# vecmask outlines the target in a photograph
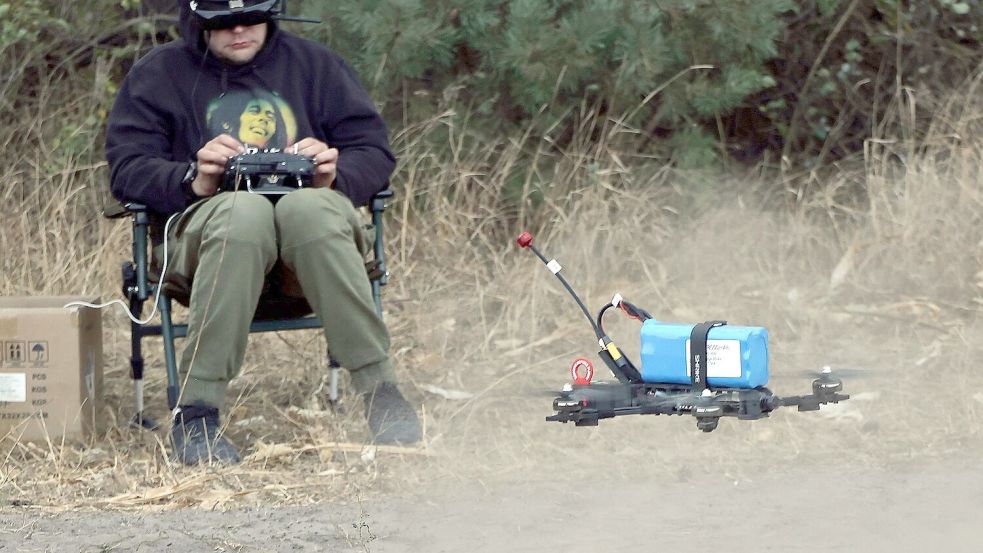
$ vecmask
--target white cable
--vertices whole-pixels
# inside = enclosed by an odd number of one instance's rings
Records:
[[[154,317],[158,308],[160,294],[163,286],[164,276],[166,274],[168,262],[168,251],[167,247],[169,227],[172,221],[183,212],[178,212],[170,216],[165,223],[164,232],[163,245],[164,251],[162,269],[157,288],[152,311],[146,319],[141,320],[134,317],[130,311],[130,307],[120,299],[113,300],[109,302],[101,304],[95,304],[79,301],[69,302],[62,307],[66,309],[76,306],[97,309],[103,309],[112,305],[117,304],[123,307],[130,320],[139,325],[147,325]]]

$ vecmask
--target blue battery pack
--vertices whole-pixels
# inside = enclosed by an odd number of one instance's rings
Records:
[[[707,382],[710,387],[748,389],[766,385],[768,381],[768,333],[766,328],[724,325],[711,328],[707,335]],[[650,383],[692,384],[689,349],[691,334],[696,324],[667,323],[649,319],[643,322],[641,333],[641,374],[643,381]]]

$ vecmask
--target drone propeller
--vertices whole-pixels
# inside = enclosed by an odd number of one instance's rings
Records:
[[[553,398],[560,397],[563,393],[561,389],[544,388],[540,388],[532,391],[526,392],[521,395],[540,398]]]
[[[778,372],[773,372],[771,376],[778,379],[789,378],[808,378],[810,379],[821,378],[825,375],[831,375],[837,378],[852,380],[875,377],[878,372],[874,369],[870,369],[854,367],[840,367],[834,368],[828,365],[818,369],[807,369]]]

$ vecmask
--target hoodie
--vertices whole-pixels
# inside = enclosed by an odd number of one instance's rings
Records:
[[[350,198],[355,205],[364,205],[375,193],[385,188],[396,162],[389,146],[386,126],[349,65],[341,57],[321,45],[279,29],[274,21],[269,23],[266,43],[251,62],[243,65],[229,65],[211,54],[186,5],[181,6],[180,30],[182,38],[155,48],[135,64],[124,80],[110,114],[107,131],[106,154],[110,166],[112,194],[120,201],[144,203],[151,211],[165,216],[185,209],[189,202],[180,184],[198,150],[216,136],[224,132],[257,149],[283,148],[305,137],[314,137],[340,150],[334,187]]]

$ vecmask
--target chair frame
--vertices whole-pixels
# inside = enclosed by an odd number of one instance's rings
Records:
[[[187,337],[188,327],[186,323],[175,324],[172,319],[172,300],[161,288],[163,284],[151,281],[148,250],[150,245],[149,235],[150,217],[147,206],[137,203],[127,203],[107,209],[103,214],[108,218],[132,217],[132,260],[124,261],[122,267],[123,293],[128,302],[130,314],[140,320],[145,303],[156,296],[161,323],[142,325],[130,320],[131,341],[130,369],[134,387],[136,413],[132,421],[135,425],[152,429],[158,426],[151,418],[145,416],[143,377],[145,365],[142,342],[144,338],[158,336],[163,337],[167,382],[167,399],[169,410],[176,409],[180,391],[180,380],[178,375],[175,339]],[[382,317],[381,287],[387,285],[389,274],[386,265],[384,246],[383,215],[394,192],[388,188],[375,194],[368,203],[375,232],[370,277],[372,296],[378,315]],[[272,320],[253,320],[248,333],[254,333],[322,328],[321,322],[315,314],[307,316]],[[338,372],[340,365],[329,356],[330,384],[329,399],[334,406],[338,401]]]

